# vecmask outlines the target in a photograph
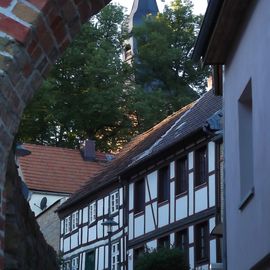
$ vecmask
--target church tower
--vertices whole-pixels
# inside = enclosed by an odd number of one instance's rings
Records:
[[[134,0],[132,9],[129,18],[129,32],[131,32],[134,26],[139,26],[143,21],[146,16],[150,14],[154,16],[156,16],[157,15],[159,11],[158,6],[156,0]],[[126,46],[124,58],[125,61],[129,62],[137,50],[136,46],[136,42],[132,36],[126,45]]]

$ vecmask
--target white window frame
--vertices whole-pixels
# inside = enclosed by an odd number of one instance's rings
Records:
[[[71,270],[70,265],[71,267],[70,262],[71,261],[65,261],[64,264],[64,270]]]
[[[113,214],[117,212],[119,208],[119,192],[118,190],[110,194],[110,214]]]
[[[112,243],[111,250],[112,251],[111,256],[111,270],[118,270],[118,268],[120,261],[120,243],[118,242],[114,242],[116,243]]]
[[[72,257],[71,264],[71,270],[78,270],[79,268],[79,257],[78,256],[73,258]]]
[[[92,202],[89,206],[89,224],[90,224],[96,221],[96,201]]]
[[[72,212],[71,221],[71,227],[72,231],[77,229],[78,228],[79,220],[79,212],[77,211],[73,213]]]
[[[64,234],[68,234],[70,231],[71,220],[71,216],[69,216],[65,218],[64,223]]]

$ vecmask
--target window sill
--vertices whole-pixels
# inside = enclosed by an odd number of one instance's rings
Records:
[[[196,185],[196,183],[194,187],[195,191],[207,186],[207,181]]]
[[[209,264],[209,259],[207,258],[203,258],[205,259],[197,259],[196,262],[196,266],[200,266],[205,264]]]
[[[239,208],[240,211],[243,211],[244,209],[248,204],[254,196],[255,190],[253,186],[251,189],[242,200],[240,203]]]
[[[144,210],[142,210],[140,211],[135,212],[134,210],[134,217],[136,217],[144,214]]]
[[[175,194],[176,199],[187,195],[188,193],[187,189],[186,191],[180,192],[182,193]]]
[[[158,202],[158,206],[162,206],[168,204],[169,202],[169,200],[163,200],[165,201]]]

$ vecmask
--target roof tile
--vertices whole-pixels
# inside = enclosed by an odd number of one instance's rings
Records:
[[[96,154],[98,160],[103,160],[103,162],[99,161],[86,161],[83,159],[79,150],[78,150],[49,146],[30,144],[24,144],[25,148],[31,151],[30,155],[24,157],[20,157],[19,161],[22,172],[29,189],[33,190],[63,193],[72,193],[79,189],[87,180],[88,182],[106,166],[105,162],[106,158],[105,154],[98,152]]]

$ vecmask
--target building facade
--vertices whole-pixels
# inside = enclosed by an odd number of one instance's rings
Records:
[[[201,56],[205,64],[213,64],[216,71],[216,85],[224,89],[217,89],[218,92],[223,93],[224,101],[225,126],[224,130],[225,154],[226,216],[227,269],[237,269],[241,270],[252,269],[270,269],[270,218],[268,207],[270,200],[269,193],[270,189],[269,176],[269,148],[270,116],[268,108],[269,93],[268,89],[269,81],[270,60],[269,47],[270,42],[269,29],[269,16],[270,2],[266,0],[258,1],[226,1],[210,1],[203,26],[197,42],[197,57]]]
[[[163,121],[148,131],[138,136],[125,147],[116,159],[108,168],[73,196],[58,209],[61,222],[61,231],[60,246],[63,253],[64,262],[64,269],[97,270],[108,269],[109,244],[111,248],[111,269],[134,269],[135,262],[138,255],[146,249],[150,250],[163,246],[175,246],[184,250],[190,265],[191,269],[209,269],[210,264],[221,263],[221,239],[211,233],[216,226],[221,222],[221,168],[222,138],[216,135],[211,122],[213,115],[221,109],[221,99],[217,97],[210,91],[197,101],[187,106]],[[107,228],[103,224],[111,215],[117,224],[108,238]]]
[[[24,148],[28,150],[30,154],[26,156],[17,157],[18,171],[21,179],[27,186],[29,190],[28,195],[29,204],[31,209],[34,213],[41,230],[47,242],[54,248],[56,252],[59,252],[60,222],[58,215],[55,212],[59,205],[69,198],[71,194],[77,190],[88,180],[92,178],[102,170],[111,157],[99,152],[96,152],[93,141],[87,141],[81,150],[31,144],[23,144]]]

